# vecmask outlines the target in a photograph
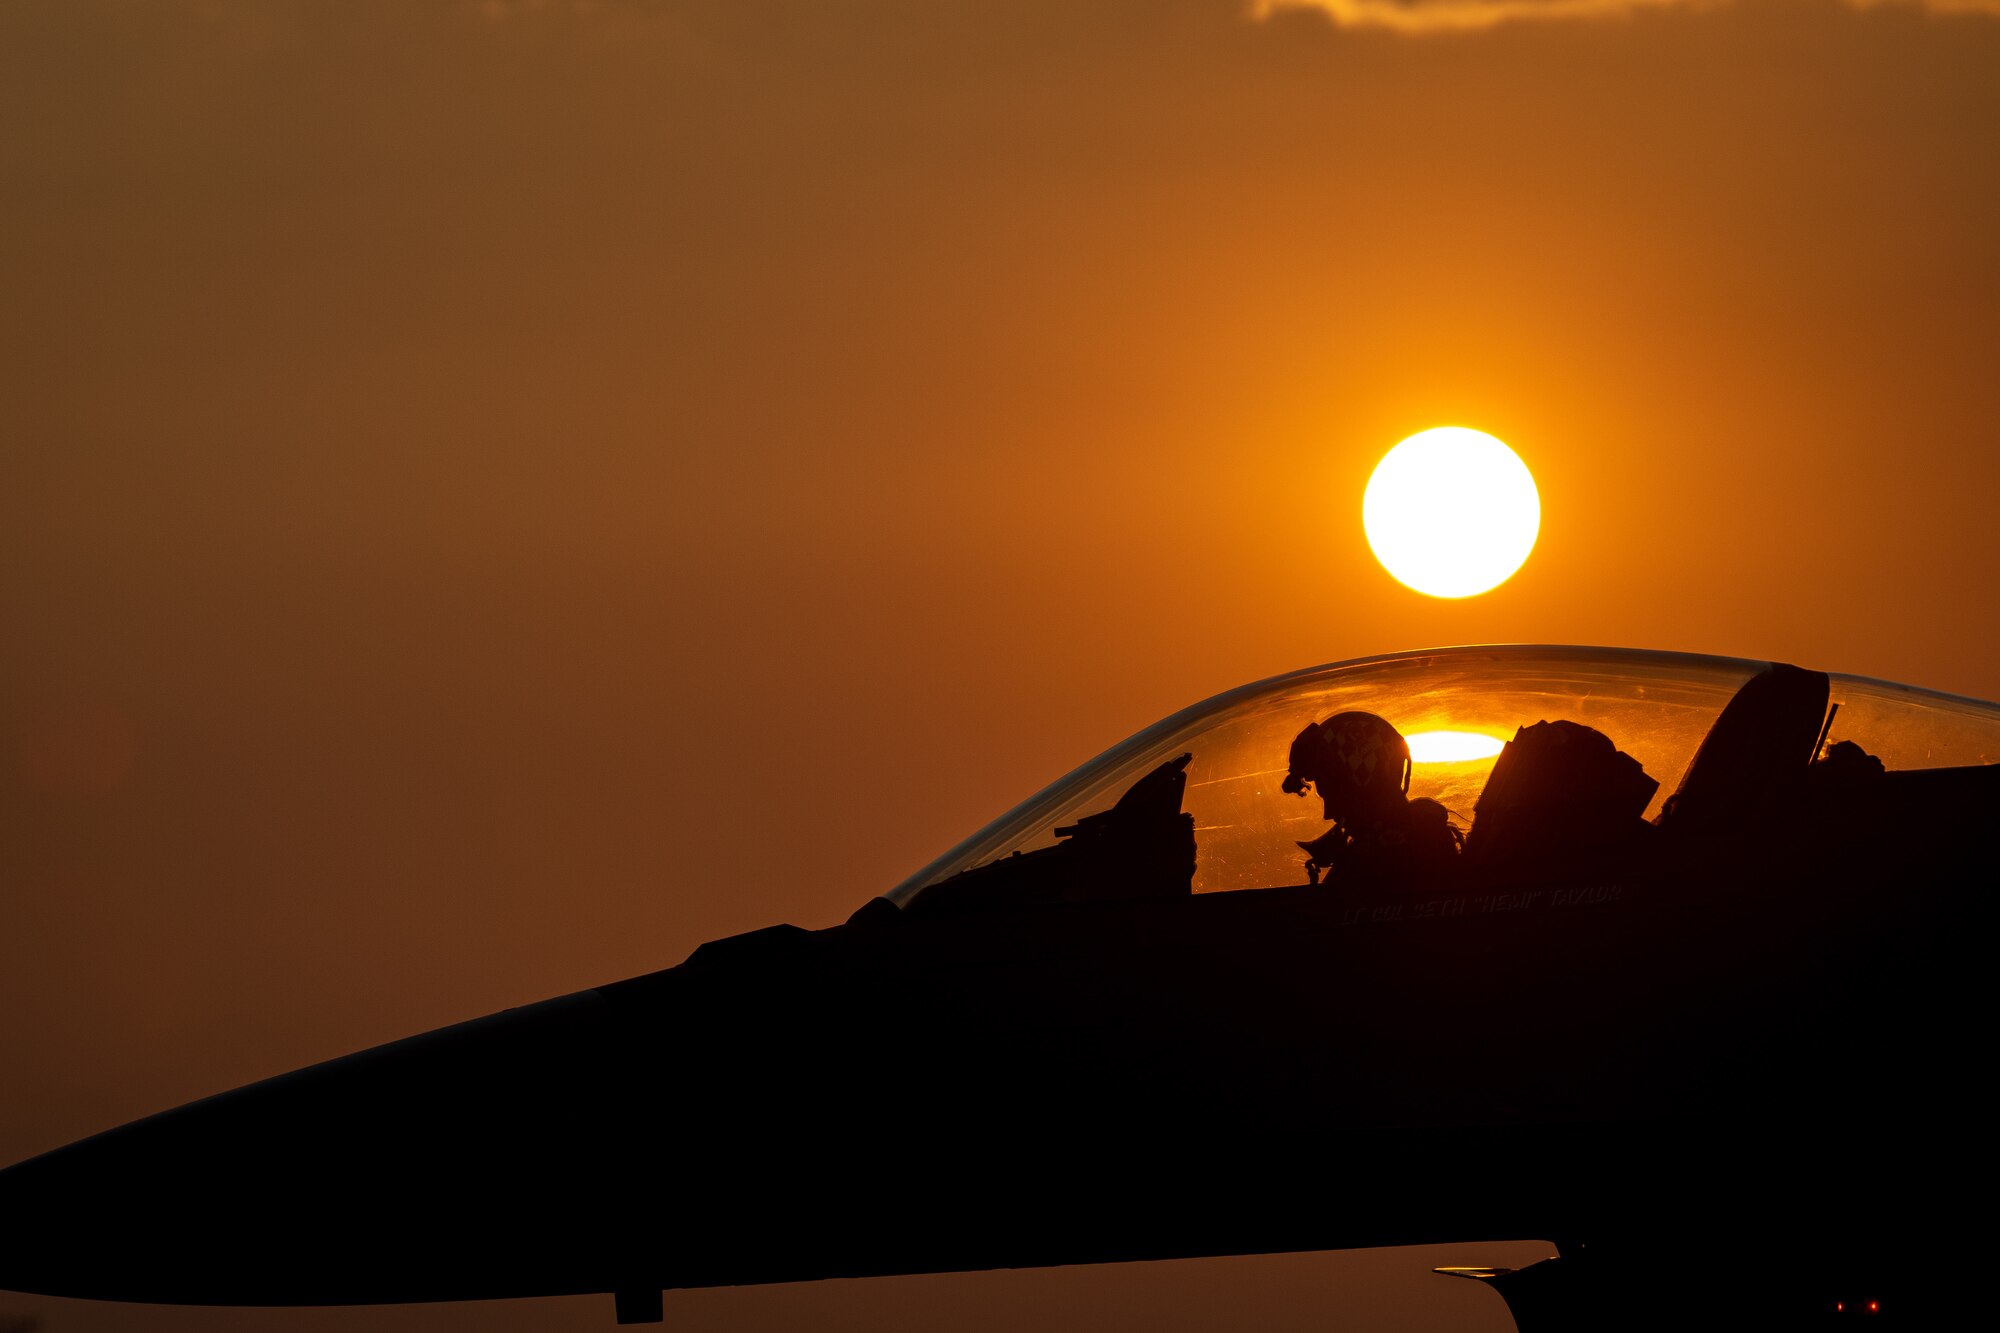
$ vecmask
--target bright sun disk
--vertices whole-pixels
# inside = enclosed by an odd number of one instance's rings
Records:
[[[1395,446],[1375,468],[1364,494],[1363,517],[1367,538],[1378,559],[1396,579],[1419,592],[1439,598],[1461,598],[1483,593],[1505,581],[1521,566],[1534,546],[1540,523],[1540,499],[1529,469],[1507,445],[1487,433],[1462,427],[1439,427],[1412,435]]]

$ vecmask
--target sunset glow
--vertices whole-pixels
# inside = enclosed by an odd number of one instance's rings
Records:
[[[1526,559],[1534,545],[1540,526],[1540,499],[1531,475],[1516,453],[1491,435],[1462,427],[1440,427],[1408,437],[1388,453],[1376,467],[1364,495],[1363,520],[1369,543],[1380,562],[1397,580],[1419,592],[1439,598],[1462,598],[1485,592],[1508,579]]]
[[[1501,737],[1481,733],[1453,730],[1438,730],[1411,734],[1406,737],[1413,763],[1421,764],[1463,763],[1491,759],[1499,754],[1505,743]]]
[[[717,1333],[949,1324],[966,1333],[1092,1333],[1107,1320],[1174,1333],[1253,1311],[1258,1333],[1512,1328],[1504,1302],[1432,1269],[1540,1264],[1552,1230],[1634,1246],[1604,1257],[1646,1312],[1880,1296],[1848,1253],[1955,1293],[1980,1287],[1975,1235],[1911,1214],[1924,1163],[1977,1167],[1984,1120],[1963,1105],[1980,1023],[1978,919],[2000,821],[2000,757],[2000,522],[2000,0],[1189,0],[735,5],[684,0],[78,0],[0,5],[8,206],[0,211],[0,626],[0,1051],[0,1333],[416,1333],[455,1321],[607,1333],[619,1313]],[[510,1005],[510,1031],[602,1016],[604,1039],[542,1039],[527,1063],[439,1063],[428,1093],[212,1140],[265,1166],[230,1181],[170,1114],[92,1155],[181,1139],[172,1161],[4,1174],[133,1119]],[[269,1294],[297,1273],[442,1285],[481,1254],[520,1293],[538,1265],[598,1294],[474,1306],[218,1308],[80,1299],[213,1274]],[[1775,658],[1771,727],[1725,732],[1677,801],[1717,717]],[[688,1003],[654,1038],[628,1018],[669,991]],[[344,1237],[328,1193],[367,1200],[368,1238]],[[886,1277],[896,1249],[959,1272]],[[1645,1273],[1642,1243],[1692,1266]]]

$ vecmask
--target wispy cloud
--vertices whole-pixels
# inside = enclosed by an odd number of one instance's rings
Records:
[[[589,15],[599,12],[603,7],[601,0],[460,0],[461,9],[493,21],[516,19],[547,12]]]
[[[1257,0],[1257,14],[1263,18],[1280,11],[1321,10],[1340,27],[1387,29],[1411,33],[1480,31],[1511,22],[1615,18],[1642,10],[1692,7],[1698,0]]]
[[[1480,31],[1519,21],[1608,20],[1628,17],[1644,11],[1713,9],[1728,4],[1730,0],[1254,0],[1254,12],[1261,18],[1283,11],[1318,10],[1340,27],[1373,28],[1414,34]],[[2000,0],[1846,0],[1853,8],[1868,9],[1898,5],[1915,5],[1939,15],[1980,15],[2000,17]]]
[[[1847,0],[1855,8],[1865,10],[1915,2],[1929,13],[1944,15],[1977,15],[2000,18],[2000,0]]]

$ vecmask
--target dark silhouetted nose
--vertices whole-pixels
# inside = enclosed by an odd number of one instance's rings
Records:
[[[178,1108],[76,1143],[0,1172],[0,1288],[66,1296],[171,1303],[320,1304],[450,1298],[452,1293],[609,1289],[603,1265],[614,1248],[581,1205],[620,1164],[606,1160],[607,1144],[629,1141],[626,1127],[609,1122],[637,1099],[619,1096],[606,998],[586,991],[363,1052]]]

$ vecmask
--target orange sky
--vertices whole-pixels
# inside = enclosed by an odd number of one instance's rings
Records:
[[[1237,0],[473,3],[27,0],[0,19],[0,1145],[5,1162],[170,1104],[410,1032],[676,962],[704,939],[781,920],[827,926],[1043,781],[1181,704],[1254,677],[1360,654],[1475,640],[1587,642],[1765,656],[2000,698],[1986,619],[1999,598],[2000,22],[1993,5],[1339,0],[1258,20]],[[992,1325],[1191,1327],[1203,1299],[1268,1300],[1268,1328],[1327,1326],[1403,1270],[1342,1257],[675,1297],[707,1327]],[[1358,523],[1367,470],[1402,435],[1444,422],[1484,428],[1516,447],[1542,487],[1542,543],[1510,584],[1465,604],[1418,598],[1373,564]],[[363,1327],[375,1316],[190,1318],[0,1296],[52,1329]],[[393,1327],[602,1326],[609,1301],[410,1313]],[[1475,1299],[1452,1327],[1506,1326]]]

